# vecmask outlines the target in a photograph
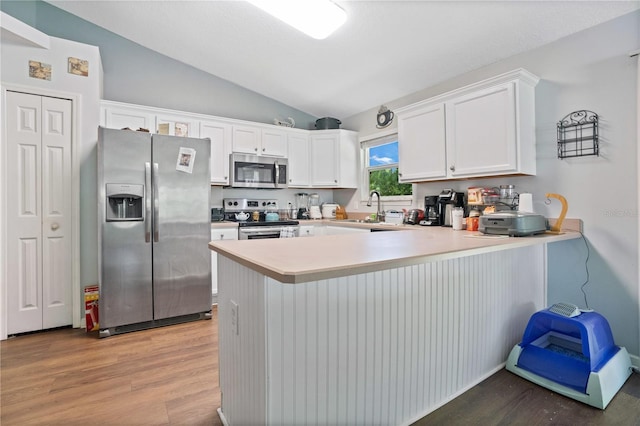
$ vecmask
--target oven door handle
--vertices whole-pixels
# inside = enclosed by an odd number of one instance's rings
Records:
[[[283,228],[289,226],[277,226],[273,227],[260,227],[259,229],[253,228],[239,228],[239,239],[249,239],[247,238],[243,238],[243,235],[247,236],[257,236],[273,234],[279,234]],[[293,228],[299,229],[297,226],[290,226]]]

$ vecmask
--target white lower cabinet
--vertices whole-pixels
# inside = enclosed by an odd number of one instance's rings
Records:
[[[371,232],[370,229],[356,228],[349,227],[335,226],[327,225],[325,228],[325,235],[341,235],[359,233],[367,233]]]
[[[235,227],[223,228],[216,228],[211,230],[211,241],[232,240],[238,240],[238,229],[236,225]],[[211,268],[212,290],[212,297],[213,303],[217,303],[218,284],[218,262],[217,264],[218,256],[215,251],[211,251]]]
[[[299,237],[312,237],[317,235],[316,232],[316,226],[310,225],[301,225],[299,228]]]
[[[395,110],[398,117],[399,162],[399,173],[401,182],[416,182],[514,174],[536,175],[535,128],[535,87],[539,78],[525,70],[520,69]]]

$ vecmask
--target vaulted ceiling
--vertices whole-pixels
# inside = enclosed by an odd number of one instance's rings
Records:
[[[49,3],[146,47],[318,117],[327,116],[345,118],[433,85],[463,73],[537,47],[640,8],[640,1],[455,1],[403,1],[335,0],[348,14],[346,25],[325,40],[315,40],[280,22],[245,1],[130,1],[112,0],[90,1],[64,1],[50,0]]]

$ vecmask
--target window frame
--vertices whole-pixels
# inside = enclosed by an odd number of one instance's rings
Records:
[[[389,165],[382,165],[369,167],[369,148],[382,145],[389,143],[398,141],[398,131],[394,129],[360,138],[361,162],[361,168],[362,172],[360,182],[360,202],[366,204],[369,197],[369,172],[373,170],[389,169]],[[417,185],[412,184],[412,195],[386,196],[381,196],[381,201],[388,205],[399,206],[409,206],[412,204]],[[396,166],[399,167],[399,162]]]

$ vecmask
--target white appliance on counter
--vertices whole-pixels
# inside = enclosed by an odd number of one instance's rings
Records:
[[[322,217],[322,218],[329,219],[335,219],[336,217],[336,211],[340,206],[337,204],[330,203],[326,203],[322,205],[321,213]]]

